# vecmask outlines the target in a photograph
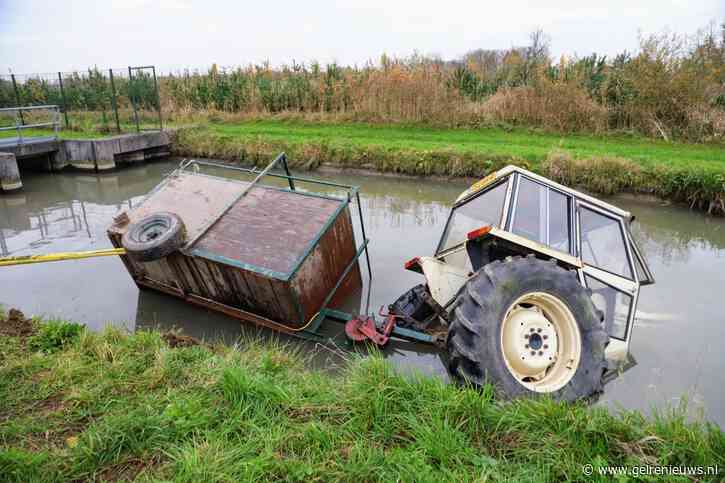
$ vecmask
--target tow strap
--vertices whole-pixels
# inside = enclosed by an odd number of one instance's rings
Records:
[[[42,255],[17,256],[0,258],[0,267],[7,266],[29,264],[69,260],[97,257],[119,255],[124,255],[127,251],[122,248],[116,248],[114,249],[107,249],[87,251],[77,252],[64,252]]]

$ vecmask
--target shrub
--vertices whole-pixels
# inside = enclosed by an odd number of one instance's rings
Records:
[[[85,327],[81,324],[59,321],[49,321],[41,324],[37,333],[29,338],[29,347],[35,350],[45,352],[52,352],[61,349],[70,344],[78,340]]]

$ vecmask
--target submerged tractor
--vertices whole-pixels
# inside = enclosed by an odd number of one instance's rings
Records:
[[[404,268],[421,273],[426,282],[412,288],[389,307],[389,316],[402,326],[424,331],[437,324],[444,328],[449,371],[458,379],[476,385],[491,383],[505,396],[514,397],[536,393],[550,394],[554,399],[570,401],[589,397],[601,391],[603,376],[607,370],[614,370],[627,360],[640,286],[654,283],[654,279],[631,234],[632,215],[612,205],[517,167],[508,166],[474,184],[455,201],[434,255],[412,258]]]
[[[378,320],[374,315],[352,315],[335,309],[343,298],[362,286],[359,258],[368,252],[358,190],[354,186],[291,176],[283,153],[262,171],[194,161],[184,162],[132,210],[118,215],[107,233],[138,287],[154,289],[243,320],[296,336],[326,340],[318,330],[326,319],[344,322],[348,338],[383,345],[392,337],[434,343],[445,349],[450,372],[458,379],[477,386],[490,383],[505,397],[541,394],[568,401],[591,397],[601,391],[605,372],[614,371],[627,360],[640,287],[655,281],[630,232],[631,213],[517,167],[507,166],[473,185],[456,199],[434,255],[411,258],[404,268],[420,273],[425,281],[401,295]],[[200,174],[199,169],[208,166],[256,175],[251,182]],[[357,203],[358,227],[363,240],[356,244],[350,203]],[[259,183],[265,176],[281,178],[289,187]],[[321,186],[328,191],[315,195],[309,186]],[[284,175],[270,171],[278,164],[284,168]],[[373,278],[368,259],[367,274]]]

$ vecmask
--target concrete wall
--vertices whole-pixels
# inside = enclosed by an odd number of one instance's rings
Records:
[[[22,188],[22,184],[17,160],[14,154],[2,152],[4,153],[0,153],[0,189],[4,192],[14,191]]]
[[[124,161],[145,160],[144,152],[156,150],[167,147],[170,141],[167,132],[150,132],[145,133],[121,135],[103,139],[83,140],[63,140],[66,162],[76,168],[102,171],[114,168],[117,160]]]
[[[0,152],[13,153],[17,159],[21,159],[39,156],[51,152],[55,152],[62,149],[62,141],[54,139],[35,139],[29,138],[26,143],[20,144],[6,144],[0,147]]]

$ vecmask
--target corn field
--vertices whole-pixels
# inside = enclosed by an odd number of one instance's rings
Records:
[[[160,104],[166,118],[180,122],[199,118],[226,119],[268,115],[353,121],[422,123],[434,125],[475,127],[494,124],[532,127],[561,132],[604,133],[633,133],[650,137],[696,141],[725,141],[725,27],[712,24],[691,37],[666,33],[642,38],[637,52],[620,54],[612,58],[596,55],[551,59],[546,36],[540,30],[533,33],[527,46],[505,50],[475,50],[454,61],[416,55],[401,59],[384,56],[378,61],[361,66],[309,63],[273,67],[268,64],[223,69],[214,64],[209,70],[173,72],[159,77],[160,99],[157,99],[149,78],[116,77],[115,84],[120,109],[127,117],[134,96],[141,112],[151,112]],[[67,111],[92,112],[101,124],[109,122],[111,91],[108,73],[94,68],[83,74],[74,73],[63,78]],[[39,76],[26,76],[18,85],[22,104],[62,104],[57,83]],[[0,107],[17,104],[12,85],[5,76],[0,79]]]

